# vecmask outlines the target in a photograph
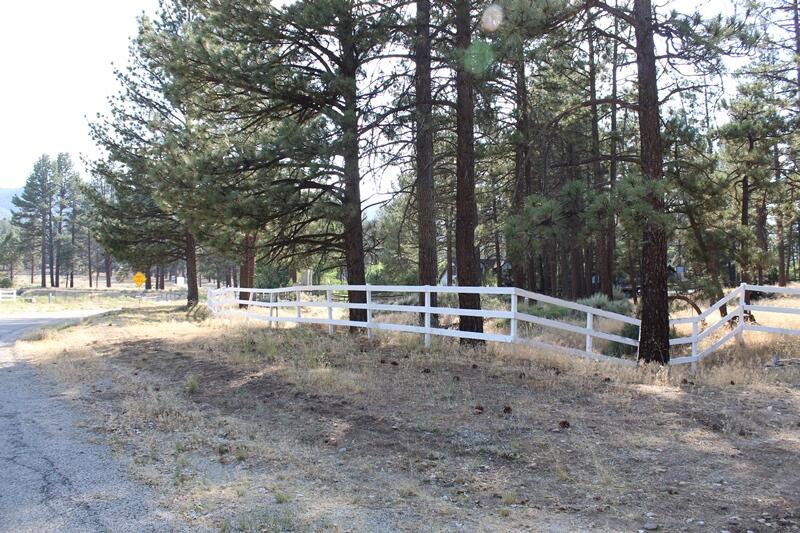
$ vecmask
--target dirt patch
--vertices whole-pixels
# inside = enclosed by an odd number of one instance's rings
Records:
[[[191,523],[225,530],[436,531],[633,531],[654,525],[665,531],[800,531],[800,369],[764,369],[776,349],[785,357],[798,356],[797,346],[786,340],[726,350],[694,375],[682,370],[626,369],[494,346],[485,351],[465,351],[444,341],[427,353],[420,352],[417,339],[387,336],[371,341],[342,333],[329,337],[319,328],[269,329],[259,324],[211,320],[197,323],[174,311],[140,309],[122,313],[103,324],[88,324],[60,332],[41,342],[22,343],[19,350],[38,360],[91,414],[96,431],[121,455],[128,456],[133,474],[160,490],[164,502]]]

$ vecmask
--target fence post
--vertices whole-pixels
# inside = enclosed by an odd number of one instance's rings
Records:
[[[269,313],[270,319],[273,315],[273,311],[278,316],[278,309],[274,305],[276,302],[276,293],[272,292],[270,294],[270,304],[272,304],[269,309]],[[269,320],[270,327],[274,327],[276,325],[276,321]]]
[[[424,338],[424,345],[425,349],[429,349],[431,341],[430,329],[431,325],[431,315],[430,311],[431,303],[431,295],[430,286],[426,284],[424,292],[424,304],[425,308],[424,319],[424,325],[425,329]]]
[[[372,320],[371,299],[371,291],[367,283],[366,289],[367,325],[367,331],[368,339],[372,339],[372,331],[371,324]]]
[[[743,333],[745,326],[745,316],[746,294],[746,283],[742,283],[740,286],[739,303],[739,318],[738,331],[736,335],[736,339],[738,344],[743,343]]]
[[[332,321],[333,317],[332,298],[332,289],[328,289],[326,292],[327,309],[328,317],[328,321]],[[334,331],[334,327],[332,323],[328,323],[328,334],[333,336]]]
[[[691,370],[696,372],[697,366],[698,345],[699,325],[699,320],[692,321],[692,333],[691,354],[692,358],[691,365]]]
[[[297,288],[296,291],[296,316],[298,319],[301,318],[301,308],[300,304],[301,298],[301,292],[299,288]],[[298,320],[298,324],[299,326],[299,322]]]
[[[590,334],[593,330],[593,313],[587,311],[586,328],[589,330],[586,335],[585,346],[585,351],[588,353],[592,353],[593,349],[593,336]]]

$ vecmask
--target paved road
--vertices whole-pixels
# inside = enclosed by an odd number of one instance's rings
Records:
[[[150,492],[127,477],[123,466],[105,446],[90,443],[91,433],[76,426],[76,416],[52,385],[38,378],[28,364],[13,357],[13,341],[28,329],[86,316],[92,312],[80,311],[65,313],[42,313],[34,315],[0,315],[0,533],[101,532],[181,531],[185,529],[154,504]]]

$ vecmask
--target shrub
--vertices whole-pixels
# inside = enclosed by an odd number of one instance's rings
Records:
[[[580,304],[600,309],[619,314],[631,316],[632,308],[629,300],[624,296],[618,299],[611,300],[603,293],[596,293],[589,297],[578,300]]]
[[[10,278],[6,277],[1,279],[0,280],[0,288],[11,288],[13,287],[13,283]]]
[[[523,305],[519,306],[519,312],[525,313],[534,316],[555,320],[573,317],[583,313],[577,312],[568,308],[545,303],[537,303],[533,305]]]

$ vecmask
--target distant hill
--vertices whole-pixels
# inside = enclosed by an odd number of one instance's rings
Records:
[[[12,203],[11,200],[13,196],[21,193],[23,189],[19,188],[0,188],[0,219],[10,218],[11,214]]]

